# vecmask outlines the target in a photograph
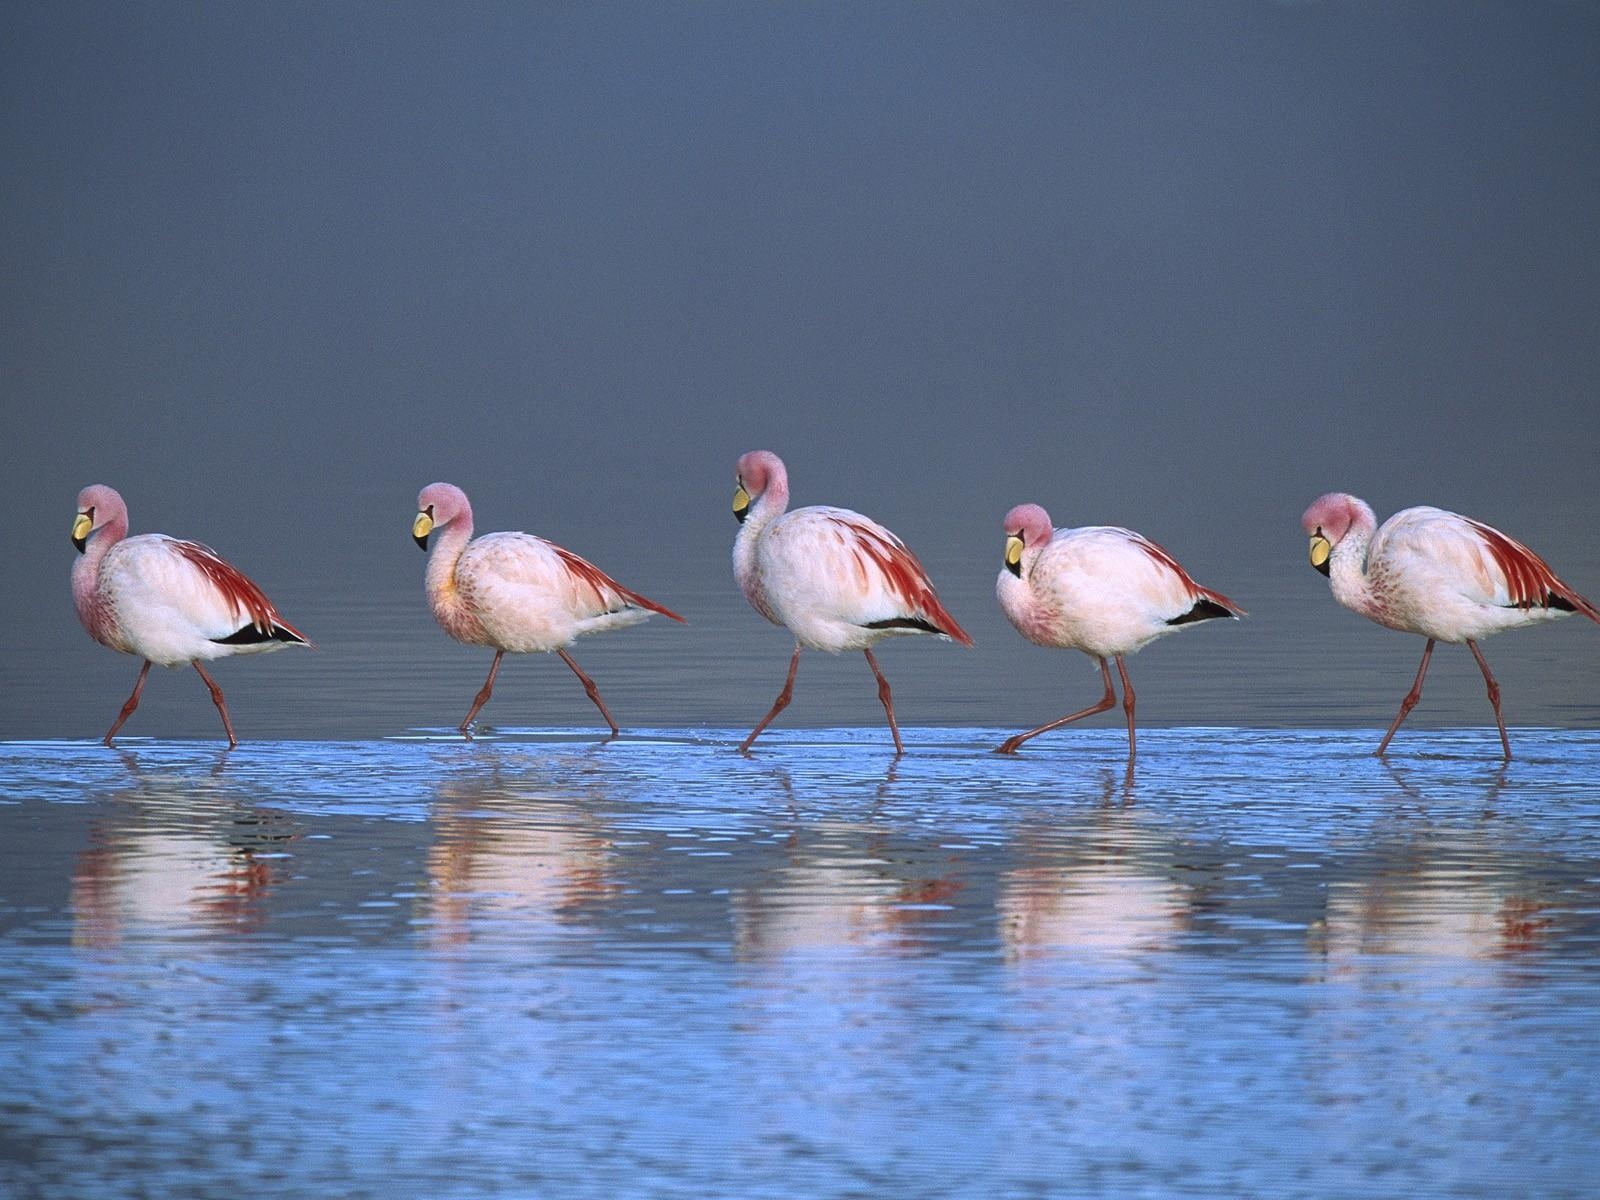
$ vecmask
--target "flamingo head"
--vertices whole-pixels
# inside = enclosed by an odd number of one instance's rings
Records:
[[[786,498],[787,490],[786,468],[781,459],[770,451],[756,450],[745,453],[739,458],[736,468],[736,489],[733,500],[733,514],[741,524],[745,521],[754,502],[775,486]]]
[[[1025,552],[1040,549],[1050,541],[1053,531],[1049,515],[1041,505],[1029,503],[1013,507],[1005,516],[1003,526],[1006,536],[1003,566],[1019,579],[1022,574],[1022,560]]]
[[[118,492],[107,485],[95,484],[82,489],[78,495],[76,513],[71,532],[72,543],[79,553],[85,553],[88,539],[92,532],[108,524],[119,523],[125,531],[127,522],[127,511],[125,503]]]
[[[412,536],[422,550],[428,550],[428,536],[437,527],[442,527],[465,514],[470,518],[471,509],[467,496],[458,486],[443,482],[435,482],[426,487],[418,494],[417,505],[418,510],[413,525]]]
[[[1364,501],[1345,493],[1329,493],[1320,497],[1302,515],[1302,527],[1310,538],[1309,553],[1311,565],[1327,577],[1331,573],[1330,560],[1333,548],[1345,538],[1352,528],[1365,528],[1370,531],[1376,524],[1374,512]]]

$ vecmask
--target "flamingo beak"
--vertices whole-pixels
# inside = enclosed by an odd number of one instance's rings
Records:
[[[76,517],[71,530],[71,540],[77,551],[81,553],[85,552],[87,539],[93,528],[93,518],[91,512],[79,512]]]
[[[1309,547],[1309,557],[1312,566],[1326,577],[1331,575],[1330,561],[1331,551],[1331,544],[1320,530],[1311,537]]]
[[[1021,562],[1024,546],[1023,538],[1017,534],[1010,534],[1006,540],[1004,558],[1004,565],[1014,576],[1021,577]]]
[[[737,521],[742,524],[747,517],[751,503],[751,498],[741,482],[737,487],[733,499],[733,513]]]
[[[427,539],[434,526],[434,520],[430,513],[426,510],[418,512],[413,524],[412,535],[419,547],[424,551],[428,550]]]

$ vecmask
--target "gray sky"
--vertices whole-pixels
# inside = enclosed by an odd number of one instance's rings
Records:
[[[788,458],[796,503],[837,502],[876,515],[912,542],[979,641],[995,686],[1025,658],[990,598],[1003,511],[1023,499],[1043,502],[1059,524],[1127,523],[1168,544],[1203,582],[1239,595],[1287,657],[1301,629],[1335,616],[1325,585],[1306,568],[1297,514],[1332,486],[1364,494],[1381,513],[1423,501],[1474,513],[1529,541],[1591,596],[1600,590],[1595,458],[1600,430],[1600,9],[1590,3],[941,5],[77,4],[6,4],[0,41],[0,384],[5,394],[10,567],[0,597],[10,730],[62,667],[101,654],[110,692],[93,698],[84,733],[106,724],[135,669],[87,643],[69,609],[67,528],[79,486],[109,481],[128,497],[135,527],[201,538],[250,571],[328,650],[360,633],[340,582],[416,615],[417,651],[482,672],[430,632],[407,528],[417,488],[447,478],[473,495],[483,529],[523,527],[561,540],[661,600],[704,595],[699,637],[748,640],[778,686],[788,645],[741,608],[727,571],[732,460],[759,445]],[[1572,621],[1548,655],[1600,654]],[[1376,684],[1387,713],[1410,675]],[[1351,654],[1379,634],[1348,618]],[[1276,627],[1255,599],[1297,606]]]

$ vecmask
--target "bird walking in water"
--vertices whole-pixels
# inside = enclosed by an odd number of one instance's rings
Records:
[[[1330,493],[1317,499],[1302,516],[1312,566],[1329,578],[1334,597],[1340,604],[1388,628],[1424,636],[1427,640],[1415,681],[1375,753],[1382,757],[1403,720],[1417,704],[1436,641],[1468,645],[1486,682],[1506,761],[1513,757],[1500,705],[1500,688],[1476,642],[1492,633],[1538,624],[1577,612],[1600,624],[1600,610],[1557,577],[1539,555],[1499,530],[1468,517],[1425,505],[1398,511],[1379,527],[1370,505],[1346,493]]]
[[[657,613],[683,623],[682,616],[623,586],[578,555],[537,536],[519,532],[493,532],[473,540],[472,508],[464,491],[450,483],[434,482],[420,491],[412,533],[419,547],[427,552],[429,535],[437,531],[426,570],[426,591],[431,610],[444,631],[461,643],[493,647],[496,651],[487,679],[458,730],[470,740],[473,720],[489,699],[504,654],[554,650],[583,684],[587,694],[606,721],[614,738],[620,731],[594,683],[565,649],[579,636],[634,625]]]
[[[789,492],[785,465],[776,454],[758,449],[738,459],[733,512],[741,525],[733,550],[734,574],[747,600],[763,617],[792,631],[797,642],[784,686],[772,707],[738,748],[746,753],[762,731],[790,703],[802,649],[862,651],[875,676],[898,756],[904,752],[889,685],[872,652],[872,646],[886,637],[904,634],[931,634],[969,646],[973,641],[941,604],[921,563],[895,534],[861,514],[841,508],[813,506],[787,512]]]
[[[261,588],[206,546],[156,533],[128,537],[129,520],[126,504],[116,489],[96,483],[80,491],[70,538],[80,555],[72,570],[72,593],[78,617],[90,636],[107,647],[145,659],[133,690],[103,741],[107,747],[136,708],[153,662],[170,668],[190,663],[206,684],[223,723],[230,749],[238,744],[222,691],[200,663],[217,658],[276,650],[288,645],[310,645],[309,640],[283,618]]]
[[[1001,610],[1022,636],[1041,646],[1079,650],[1097,660],[1106,689],[1098,703],[1007,739],[997,752],[1011,754],[1033,737],[1111,708],[1116,701],[1107,658],[1114,659],[1122,682],[1130,769],[1136,755],[1135,694],[1123,659],[1154,640],[1202,621],[1243,616],[1246,612],[1226,596],[1198,585],[1166,550],[1136,532],[1118,527],[1052,528],[1048,513],[1038,504],[1022,504],[1008,511],[1003,524],[1006,537],[1003,566],[995,588]]]

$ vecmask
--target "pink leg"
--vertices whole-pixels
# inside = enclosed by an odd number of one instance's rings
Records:
[[[904,755],[904,749],[894,713],[890,685],[880,669],[870,649],[865,649],[864,654],[877,679],[879,698],[885,709],[895,745],[897,755]]]
[[[238,744],[221,689],[204,669],[198,660],[191,663],[210,691],[212,701],[220,713],[229,742],[229,749],[235,748]]]
[[[788,672],[785,684],[772,707],[738,748],[740,753],[747,753],[757,737],[777,715],[787,707],[791,700],[802,647],[797,644]]]
[[[1500,688],[1475,641],[1469,639],[1467,643],[1473,654],[1485,679],[1490,700],[1494,711],[1506,761],[1511,759],[1512,755],[1500,705]]]
[[[572,657],[563,649],[559,649],[557,653],[584,685],[587,695],[599,710],[609,725],[613,738],[619,734],[619,729],[600,696],[597,688],[592,679],[584,673]]]
[[[108,747],[112,746],[113,738],[136,708],[152,664],[146,659],[137,678],[134,689],[122,708],[113,725],[103,738],[103,743]]]
[[[493,686],[505,652],[501,650],[496,653],[485,683],[476,696],[468,713],[458,729],[468,741],[472,740],[471,726],[475,717],[491,697]]]
[[[1133,763],[1136,752],[1135,717],[1135,693],[1128,675],[1123,657],[1118,654],[1115,659],[1123,688],[1123,705],[1127,722],[1129,749],[1129,765]]]
[[[1420,699],[1424,679],[1435,644],[1434,639],[1428,639],[1426,646],[1413,686],[1402,700],[1400,709],[1394,721],[1388,730],[1375,753],[1380,757],[1384,754],[1388,745],[1402,722]]]
[[[1032,738],[1075,721],[1107,710],[1115,704],[1115,694],[1108,663],[1103,657],[1099,661],[1105,686],[1105,693],[1101,700],[1094,705],[1010,738],[997,749],[997,753],[1014,754],[1022,744]]]

